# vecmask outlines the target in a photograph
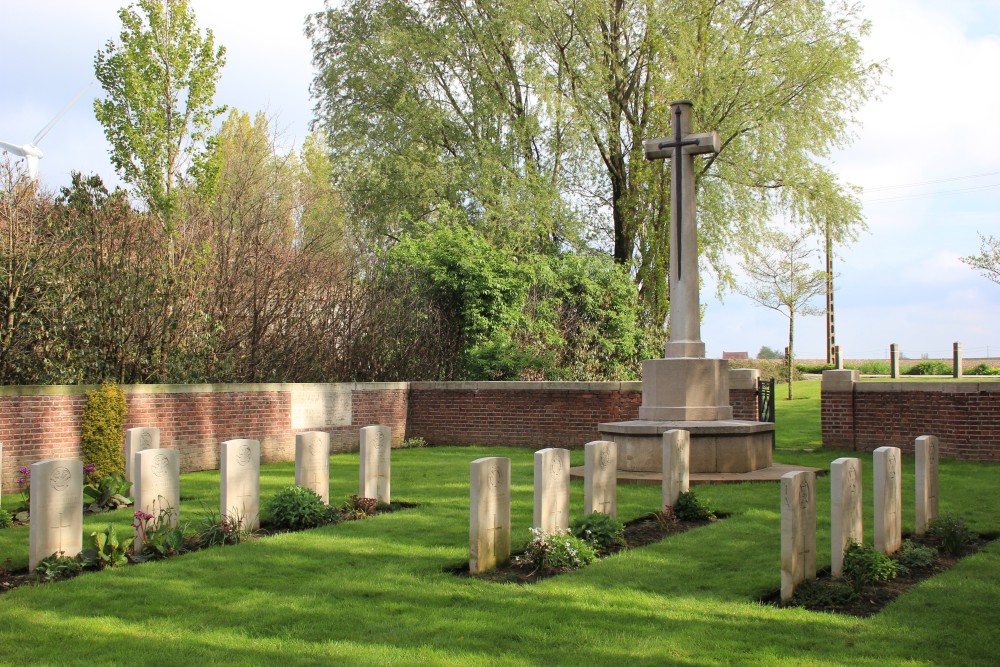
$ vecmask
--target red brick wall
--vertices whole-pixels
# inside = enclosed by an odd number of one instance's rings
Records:
[[[411,383],[407,437],[421,436],[432,444],[477,445],[497,444],[522,447],[581,447],[587,442],[599,439],[598,423],[637,419],[642,392],[635,390],[600,390],[572,387],[586,383],[510,383],[505,387],[487,388],[491,383],[454,383],[458,388],[448,388],[449,383]],[[519,384],[525,388],[514,389]],[[604,383],[610,386],[620,383]]]
[[[730,403],[733,409],[733,418],[737,420],[756,421],[758,416],[757,409],[757,399],[756,390],[750,389],[731,389],[729,393]]]
[[[942,456],[968,460],[989,461],[1000,460],[1000,383],[898,383],[887,382],[855,384],[853,391],[822,391],[822,425],[824,446],[869,452],[881,446],[899,447],[905,452],[912,453],[914,440],[921,435],[935,435],[939,437]]]

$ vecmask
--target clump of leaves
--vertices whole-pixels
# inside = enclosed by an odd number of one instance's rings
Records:
[[[162,559],[182,553],[187,550],[184,537],[186,526],[179,526],[174,520],[174,512],[172,508],[167,507],[160,510],[159,514],[155,517],[141,510],[135,512],[133,525],[141,536],[141,551],[133,557],[138,562]]]
[[[853,587],[843,582],[835,580],[810,580],[802,582],[796,586],[792,600],[792,604],[812,609],[838,609],[849,603],[857,597]]]
[[[423,437],[419,436],[409,438],[402,440],[401,448],[423,448],[428,446],[427,441]]]
[[[80,573],[87,564],[83,558],[79,557],[68,557],[63,554],[66,552],[59,552],[41,560],[35,569],[35,573],[42,582],[49,582],[61,579],[70,578]]]
[[[116,510],[131,505],[132,501],[128,496],[132,484],[121,474],[114,472],[105,476],[96,484],[86,484],[83,488],[85,500],[85,511],[89,513],[98,513]]]
[[[31,469],[27,466],[22,466],[17,469],[19,477],[16,478],[16,482],[19,488],[19,491],[22,497],[22,503],[19,507],[20,510],[27,511],[30,509],[30,485]]]
[[[666,506],[661,512],[653,512],[643,517],[644,521],[654,523],[658,525],[659,529],[665,532],[671,532],[679,527],[680,521],[673,506]]]
[[[248,540],[256,534],[256,530],[248,526],[245,517],[236,512],[226,515],[221,515],[213,510],[209,510],[206,514],[202,516],[200,527],[195,538],[197,544],[201,547],[206,547],[220,545],[234,545]]]
[[[315,527],[329,520],[327,509],[320,496],[310,489],[299,486],[289,486],[280,490],[266,505],[266,513],[271,524],[280,529],[288,529],[295,530]]]
[[[695,495],[694,491],[689,491],[680,494],[673,508],[678,519],[682,521],[695,522],[715,521],[717,517],[715,512],[710,506]]]
[[[532,538],[523,554],[517,556],[513,559],[516,564],[531,567],[535,570],[554,570],[565,571],[583,567],[593,562],[598,557],[595,548],[585,540],[575,536],[564,530],[548,533],[538,528],[531,528]]]
[[[380,504],[377,499],[361,497],[357,495],[351,495],[347,501],[333,512],[336,516],[336,520],[345,521],[363,519],[378,513]]]
[[[624,536],[624,524],[618,519],[607,514],[596,512],[582,518],[573,519],[570,526],[570,534],[591,544],[598,553],[606,553],[614,547],[622,547],[626,544]]]
[[[921,545],[908,539],[903,541],[902,545],[895,555],[897,566],[901,574],[906,574],[913,570],[918,570],[931,568],[938,562],[939,556],[937,551],[934,547]]]
[[[10,528],[13,524],[13,517],[10,512],[4,509],[0,508],[0,529],[6,528]]]
[[[977,539],[977,535],[969,529],[963,517],[947,512],[931,520],[929,524],[927,534],[929,538],[938,543],[941,550],[955,558],[961,557],[970,545]]]
[[[88,543],[82,551],[82,556],[87,565],[101,569],[108,567],[118,567],[128,563],[128,552],[134,541],[134,537],[128,537],[120,538],[117,534],[117,530],[114,524],[109,524],[104,531],[91,533]]]
[[[842,571],[844,579],[850,584],[856,595],[860,595],[866,587],[878,582],[888,581],[896,577],[898,572],[896,563],[888,556],[879,551],[870,545],[863,545],[852,542],[845,551]]]

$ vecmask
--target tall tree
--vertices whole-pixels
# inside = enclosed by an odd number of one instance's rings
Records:
[[[812,299],[825,291],[827,275],[825,271],[814,269],[810,263],[816,251],[808,246],[809,237],[808,233],[787,234],[779,231],[768,231],[761,244],[748,244],[744,246],[741,267],[751,282],[738,285],[736,291],[760,305],[780,312],[789,320],[787,360],[788,400],[793,398],[792,384],[794,355],[794,327],[796,315],[820,315],[824,311],[811,305]]]
[[[115,168],[152,210],[160,213],[169,231],[171,226],[169,213],[175,184],[184,166],[199,158],[211,122],[225,109],[214,104],[216,85],[225,61],[225,47],[216,48],[212,31],[200,32],[187,0],[139,0],[118,12],[122,27],[118,42],[111,40],[95,56],[95,75],[106,92],[106,98],[94,101],[95,113],[111,145],[110,156]]]

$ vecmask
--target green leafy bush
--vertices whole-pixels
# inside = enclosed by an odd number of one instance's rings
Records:
[[[70,578],[80,573],[87,564],[82,558],[65,556],[63,552],[59,552],[41,560],[35,569],[35,573],[39,577],[41,581],[48,582],[63,579]]]
[[[778,383],[785,383],[788,379],[788,366],[783,359],[772,360],[754,359],[746,360],[729,360],[728,364],[730,368],[753,368],[759,370],[759,376],[761,380],[768,380],[773,379]],[[797,381],[801,379],[801,373],[798,368],[793,364],[792,380]]]
[[[694,522],[715,521],[718,517],[713,509],[695,495],[694,491],[689,491],[684,493],[679,494],[677,501],[673,508],[678,520]]]
[[[10,528],[13,524],[13,517],[10,512],[4,509],[0,508],[0,529],[6,528]]]
[[[202,517],[195,539],[199,547],[206,547],[220,545],[234,545],[248,540],[254,536],[256,530],[247,526],[244,517],[236,513],[224,516],[213,510],[208,509]]]
[[[98,513],[116,510],[131,505],[132,501],[128,496],[132,484],[121,474],[114,472],[104,477],[96,484],[87,484],[82,488],[85,499],[85,511],[91,513]]]
[[[864,588],[878,582],[889,581],[897,576],[897,565],[891,558],[869,545],[862,545],[852,542],[845,551],[842,571],[844,579],[849,583],[856,594],[860,595]]]
[[[598,557],[595,548],[586,540],[572,535],[567,531],[559,531],[549,533],[537,528],[531,528],[532,539],[528,544],[524,553],[514,558],[515,563],[542,570],[566,570],[577,569],[593,562]]]
[[[101,569],[108,567],[118,567],[128,563],[128,552],[134,541],[134,537],[119,538],[115,524],[109,524],[104,531],[91,533],[88,543],[82,551],[82,557],[89,566]]]
[[[135,511],[133,526],[141,537],[141,551],[133,556],[137,562],[162,559],[187,551],[184,534],[188,525],[175,525],[174,518],[174,510],[168,507],[160,510],[158,515],[154,516],[141,510]]]
[[[927,533],[928,537],[938,543],[941,550],[953,557],[960,557],[978,536],[969,529],[963,517],[947,512],[931,520],[929,524]]]
[[[903,370],[901,374],[908,375],[918,376],[925,375],[952,375],[953,369],[952,365],[941,361],[925,360],[916,363]]]
[[[828,370],[836,370],[835,366],[831,364],[796,364],[795,367],[799,373],[818,374],[822,374],[823,371]]]
[[[878,360],[866,360],[859,363],[844,364],[846,369],[858,370],[861,375],[890,375],[890,365],[888,361]]]
[[[277,528],[294,530],[314,527],[328,521],[328,511],[320,496],[310,489],[298,486],[289,486],[280,490],[267,504],[265,511],[270,523]]]
[[[625,546],[624,525],[620,520],[607,514],[595,512],[585,517],[574,519],[570,525],[570,534],[591,543],[598,553],[605,553],[614,547],[620,547]]]
[[[123,451],[124,421],[127,411],[124,392],[114,384],[104,384],[99,388],[88,393],[81,420],[81,445],[84,460],[95,465],[93,479],[100,480],[114,473],[124,476],[124,455]]]
[[[428,446],[427,441],[423,437],[419,436],[409,438],[402,440],[401,448],[423,448]]]
[[[1000,368],[995,368],[988,365],[987,363],[983,362],[963,372],[967,375],[978,376],[993,376],[1000,375]]]
[[[936,564],[938,560],[938,552],[934,547],[919,545],[908,539],[903,541],[902,545],[895,555],[898,568],[905,574],[913,570],[927,569]]]

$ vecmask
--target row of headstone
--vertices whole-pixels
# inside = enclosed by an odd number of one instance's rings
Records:
[[[31,571],[44,559],[57,552],[71,558],[82,551],[83,466],[80,460],[55,459],[32,463],[29,542],[29,567]],[[152,516],[142,526],[136,521],[136,549],[141,549],[144,530],[162,517],[175,527],[179,522],[179,495],[180,461],[178,449],[160,448],[160,432],[156,427],[127,429],[125,441],[126,476],[133,484],[134,509]],[[256,529],[260,524],[260,441],[251,439],[235,439],[222,442],[220,449],[220,516],[239,519],[245,527]],[[384,426],[370,426],[361,429],[360,441],[361,459],[359,478],[359,495],[390,503],[390,470],[391,428]],[[295,483],[315,491],[325,503],[329,503],[329,434],[323,431],[296,434]]]
[[[510,508],[511,503],[510,484],[511,460],[504,457],[483,457],[470,463],[470,573],[483,572],[506,562],[510,555],[511,533]],[[533,526],[549,534],[568,529],[570,510],[570,451],[562,448],[547,448],[534,452]],[[595,441],[584,445],[584,516],[595,512],[617,516],[617,444],[610,441]],[[674,506],[679,494],[687,491],[689,484],[689,435],[688,431],[672,430],[663,435],[663,506]]]
[[[781,600],[791,599],[797,584],[816,577],[816,526],[815,473],[802,471],[786,473],[781,480]],[[831,465],[831,574],[835,577],[842,576],[845,551],[850,544],[863,542],[862,470],[860,458],[837,458]],[[902,523],[901,450],[895,447],[880,447],[873,451],[874,527],[874,547],[887,555],[897,552],[902,543]],[[938,515],[938,488],[939,442],[937,436],[921,436],[915,440],[916,476],[915,535],[926,534],[930,521]]]

